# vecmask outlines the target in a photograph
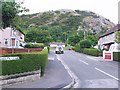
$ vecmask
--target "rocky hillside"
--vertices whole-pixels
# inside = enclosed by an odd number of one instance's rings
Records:
[[[28,15],[23,15],[22,17],[24,21],[24,24],[26,28],[34,27],[49,26],[61,26],[64,32],[65,31],[75,31],[84,30],[92,32],[98,34],[103,34],[105,31],[114,26],[114,22],[113,24],[110,20],[103,17],[97,14],[90,11],[84,11],[76,10],[60,9],[61,10],[54,11],[42,12],[34,14]]]

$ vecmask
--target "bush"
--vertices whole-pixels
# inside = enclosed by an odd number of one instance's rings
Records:
[[[44,73],[45,67],[47,66],[48,60],[48,51],[47,49],[43,49],[43,51],[35,53],[36,52],[26,53],[14,54],[4,55],[7,56],[19,56],[20,58],[20,60],[2,60],[2,75],[18,74],[20,73],[33,71],[41,69],[41,75],[45,74]]]
[[[27,44],[23,47],[28,48],[44,48],[45,45],[41,43],[34,44],[30,43],[28,44]]]
[[[103,50],[99,50],[99,56],[103,56]]]
[[[113,60],[116,61],[120,62],[120,52],[113,52]]]
[[[93,43],[89,40],[81,40],[80,43],[81,48],[90,48],[92,44]]]
[[[83,48],[83,53],[94,56],[99,56],[99,50],[94,48],[85,48],[84,50]]]
[[[80,52],[80,45],[75,45],[73,49],[74,50],[77,52]]]

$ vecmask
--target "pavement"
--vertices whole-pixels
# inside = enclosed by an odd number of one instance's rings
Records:
[[[50,52],[49,56],[49,60],[47,68],[46,66],[45,74],[41,79],[31,82],[27,83],[29,82],[25,83],[21,83],[5,86],[1,87],[3,88],[3,90],[6,88],[8,89],[6,90],[9,90],[9,88],[63,88],[70,84],[72,81],[72,79],[65,68],[64,67],[61,62],[57,60],[56,55],[52,52]]]

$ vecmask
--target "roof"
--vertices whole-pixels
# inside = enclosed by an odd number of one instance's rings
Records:
[[[65,45],[65,43],[61,42],[52,42],[48,44],[52,44],[59,45],[57,44]]]
[[[120,24],[118,24],[116,25],[110,29],[105,32],[106,33],[102,35],[98,38],[101,38],[108,35],[113,33],[117,31],[120,31]]]
[[[20,30],[20,29],[16,29],[23,34],[24,35],[26,34],[24,33]]]
[[[26,34],[24,33],[19,29],[8,27],[7,26],[4,30],[7,28],[10,28],[12,30],[18,31],[24,35]],[[0,30],[2,30],[1,28]]]

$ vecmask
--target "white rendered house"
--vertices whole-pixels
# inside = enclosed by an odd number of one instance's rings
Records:
[[[13,28],[9,27],[8,27],[4,29],[0,29],[0,47],[11,48],[23,48],[21,46],[25,45],[24,44],[24,37],[25,35],[22,31],[18,30],[14,30]]]
[[[116,33],[116,31],[120,31],[120,24],[117,24],[117,25],[110,29],[104,34],[99,37],[98,45],[102,48],[103,47],[108,48],[108,50],[110,46],[115,43],[116,35],[115,31]]]

